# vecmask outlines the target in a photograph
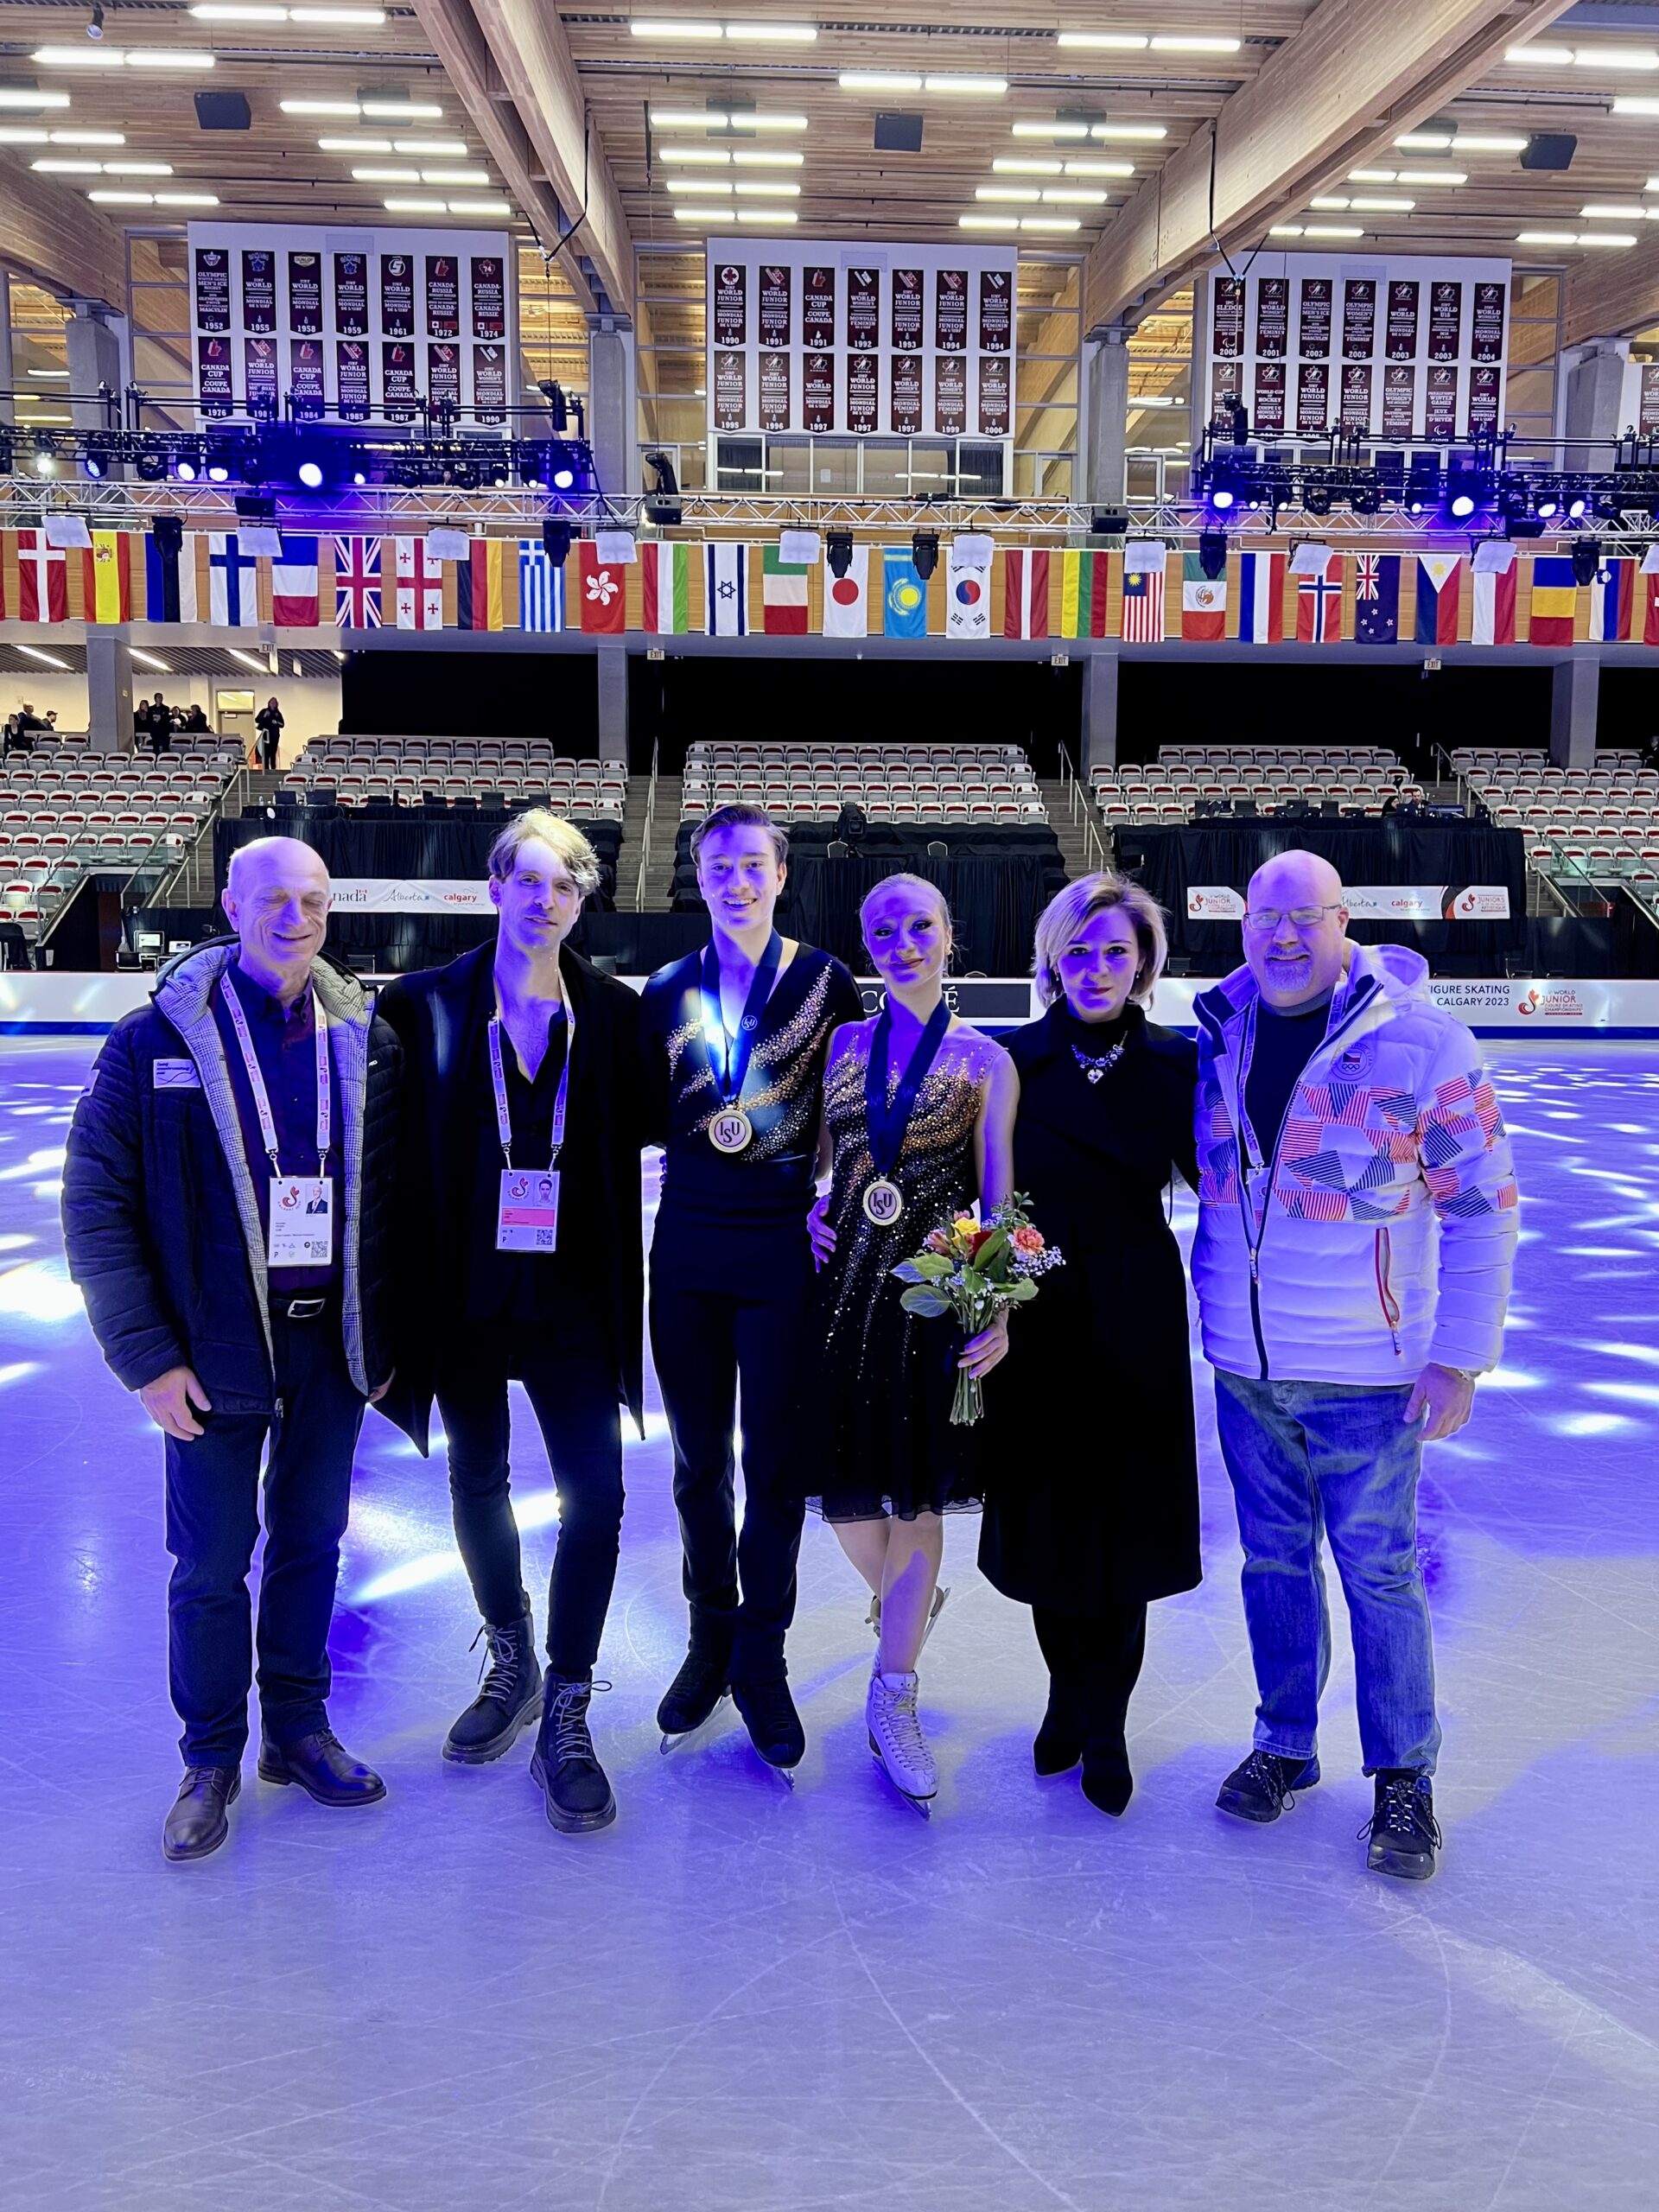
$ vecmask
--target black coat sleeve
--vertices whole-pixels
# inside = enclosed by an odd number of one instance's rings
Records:
[[[110,1369],[127,1389],[140,1389],[175,1367],[189,1363],[166,1306],[144,1215],[139,1081],[131,1034],[118,1027],[99,1055],[92,1082],[75,1109],[67,1147],[62,1201],[64,1237],[71,1275],[83,1294],[91,1325]]]
[[[667,1018],[667,988],[652,978],[640,994],[637,1030],[638,1079],[641,1142],[647,1146],[666,1146],[671,1130],[671,1085],[664,1028]]]
[[[1197,1045],[1187,1039],[1180,1039],[1180,1052],[1171,1056],[1168,1071],[1169,1113],[1172,1154],[1176,1171],[1194,1192],[1198,1185],[1194,1109],[1198,1076]]]

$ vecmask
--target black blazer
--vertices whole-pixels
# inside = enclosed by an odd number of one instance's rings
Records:
[[[455,1325],[448,1255],[454,1250],[454,1208],[467,1186],[455,1163],[470,1156],[461,1130],[467,1074],[494,1008],[493,943],[487,943],[441,968],[403,976],[385,989],[376,1010],[403,1041],[405,1056],[398,1217],[405,1242],[392,1415],[425,1452],[442,1333]],[[559,968],[576,1025],[577,1052],[572,1072],[573,1110],[596,1108],[601,1132],[599,1210],[607,1224],[613,1313],[612,1338],[618,1357],[617,1392],[643,1434],[643,1243],[641,1221],[641,1072],[637,1045],[638,1000],[629,987],[602,973],[566,945]]]
[[[1195,1044],[1128,1009],[1123,1058],[1091,1085],[1076,1065],[1064,1003],[1003,1039],[1021,1081],[1014,1145],[1015,1188],[1030,1197],[1034,1219],[1065,1263],[1042,1279],[1037,1300],[1013,1315],[1008,1356],[987,1387],[988,1411],[1014,1448],[987,1499],[979,1564],[994,1586],[1019,1600],[1084,1614],[1192,1588],[1200,1580],[1197,1464],[1185,1275],[1164,1205],[1173,1173],[1194,1182]]]

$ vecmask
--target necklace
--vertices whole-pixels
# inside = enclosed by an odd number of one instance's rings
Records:
[[[1075,1060],[1090,1084],[1097,1084],[1107,1072],[1122,1058],[1128,1040],[1122,1039],[1104,1054],[1096,1056],[1086,1055],[1074,1044],[1071,1048]]]

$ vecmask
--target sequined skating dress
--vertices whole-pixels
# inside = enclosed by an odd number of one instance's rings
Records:
[[[976,1194],[974,1134],[986,1083],[1001,1047],[970,1027],[950,1032],[918,1092],[894,1177],[904,1192],[906,1210],[899,1223],[879,1228],[865,1217],[861,1198],[875,1174],[869,1151],[863,1088],[874,1024],[868,1021],[834,1059],[825,1080],[824,1115],[833,1148],[829,1220],[838,1239],[834,1257],[818,1277],[814,1341],[823,1348],[813,1371],[803,1430],[808,1465],[817,1470],[809,1503],[830,1521],[977,1508],[984,1497],[979,1473],[981,1425],[955,1427],[949,1421],[963,1337],[950,1319],[913,1317],[904,1310],[892,1267],[919,1249],[928,1231],[971,1206]],[[899,1071],[889,1069],[889,1097],[897,1088]]]

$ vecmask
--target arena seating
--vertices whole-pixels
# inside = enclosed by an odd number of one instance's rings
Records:
[[[698,741],[687,753],[682,794],[682,819],[693,820],[715,807],[739,800],[761,805],[781,819],[835,818],[846,804],[858,804],[872,822],[969,826],[1047,823],[1048,817],[1036,778],[1022,749],[1013,745],[768,745],[758,743]]]
[[[1452,763],[1473,797],[1485,804],[1498,825],[1521,829],[1527,839],[1529,864],[1542,873],[1584,875],[1603,881],[1627,880],[1649,897],[1659,893],[1659,775],[1629,753],[1601,753],[1590,767],[1574,770],[1554,766],[1542,749],[1463,748],[1452,754]]]
[[[60,733],[48,738],[38,734],[33,752],[12,752],[0,769],[0,914],[19,924],[31,942],[41,935],[86,872],[116,871],[126,874],[148,864],[178,862],[241,764],[240,748],[215,735],[177,735],[169,752],[153,759],[146,751],[126,757],[93,749],[85,734]]]
[[[1162,747],[1154,766],[1096,766],[1090,776],[1100,817],[1108,828],[1184,823],[1204,801],[1250,807],[1262,814],[1294,799],[1380,815],[1387,801],[1420,799],[1423,795],[1395,754],[1375,747],[1247,747],[1185,746]]]
[[[360,735],[321,738],[308,745],[282,780],[284,787],[303,793],[332,791],[338,804],[350,806],[380,798],[413,806],[480,798],[486,792],[501,793],[510,805],[544,800],[553,811],[593,820],[622,819],[628,775],[625,760],[582,759],[557,753],[552,740]]]

